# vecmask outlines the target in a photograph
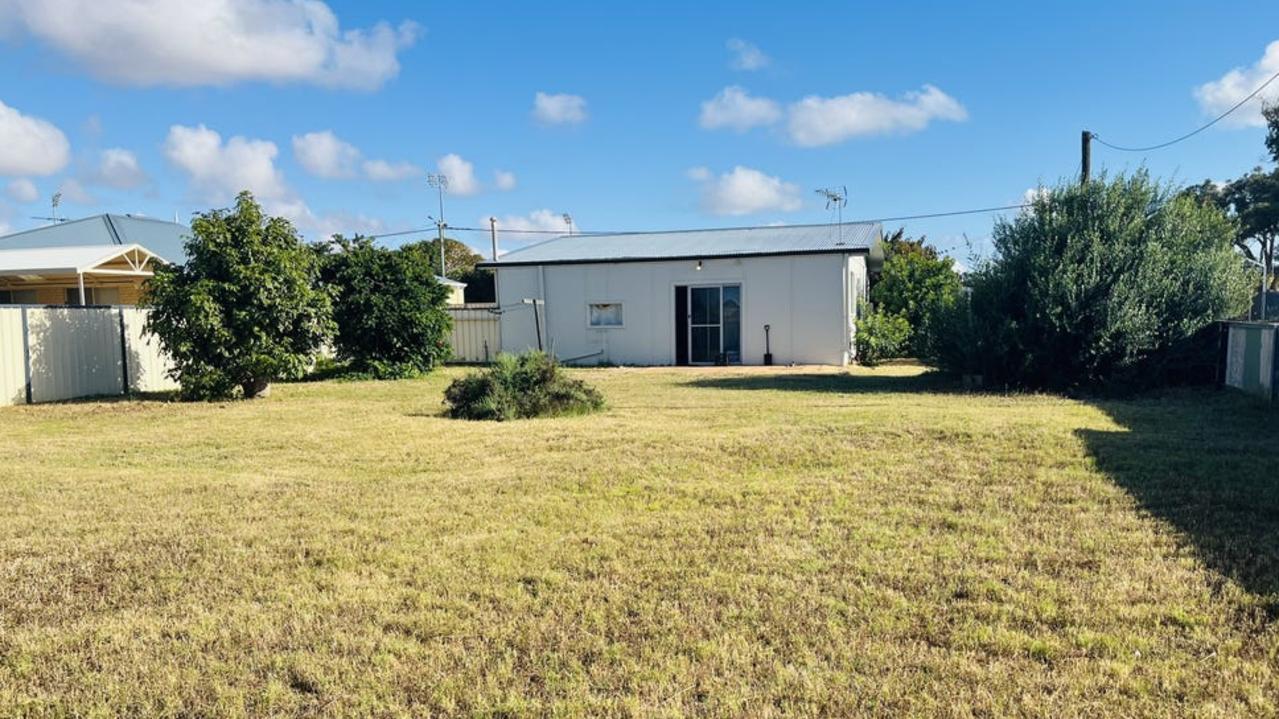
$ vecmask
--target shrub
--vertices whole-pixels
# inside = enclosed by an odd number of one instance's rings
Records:
[[[876,366],[885,360],[905,356],[911,336],[911,325],[903,316],[888,313],[877,308],[864,313],[863,317],[857,322],[854,340],[857,361],[861,364],[870,367]]]
[[[249,192],[239,194],[234,210],[219,209],[197,215],[192,224],[192,236],[185,242],[186,265],[157,265],[143,304],[150,309],[145,331],[155,335],[174,365],[170,375],[181,385],[180,396],[188,400],[214,400],[240,395],[248,399],[265,393],[271,380],[301,378],[332,331],[329,296],[319,285],[316,257],[285,218],[266,217]]]
[[[419,252],[375,247],[368,238],[343,239],[339,236],[319,247],[323,280],[334,295],[335,347],[338,358],[349,363],[351,373],[379,379],[415,376],[427,372],[450,357],[452,352],[450,344],[451,318],[445,308],[449,290],[438,281]]]
[[[569,377],[553,359],[544,353],[532,351],[520,355],[500,354],[489,369],[454,380],[444,393],[449,415],[454,418],[482,420],[502,420],[589,413],[604,408],[604,400],[598,391],[580,380]]]
[[[930,317],[935,305],[953,302],[960,292],[961,284],[952,259],[941,255],[922,238],[911,239],[904,236],[904,230],[900,229],[884,240],[885,258],[883,268],[871,291],[871,300],[880,311],[905,318],[910,327],[910,335],[902,353],[920,356],[930,341],[929,336],[932,326]]]
[[[993,235],[996,256],[970,274],[970,299],[937,309],[940,335],[929,348],[932,360],[947,370],[984,374],[987,383],[1051,390],[1098,389],[1123,391],[1170,383],[1189,365],[1203,360],[1188,356],[1203,331],[1213,321],[1240,313],[1247,305],[1251,282],[1232,244],[1233,227],[1219,210],[1152,182],[1144,171],[1130,177],[1102,178],[1084,185],[1062,185],[1043,194],[1030,210],[996,224]]]

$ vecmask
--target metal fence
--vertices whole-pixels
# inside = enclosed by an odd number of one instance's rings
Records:
[[[451,341],[455,362],[488,363],[500,351],[500,319],[496,312],[498,305],[489,303],[474,303],[461,306],[448,307],[448,311],[454,320]]]
[[[1223,370],[1220,376],[1223,383],[1273,402],[1279,394],[1279,325],[1273,323],[1251,322],[1226,322],[1223,335]]]
[[[147,311],[128,307],[0,307],[0,405],[47,402],[87,397],[173,390],[178,387],[167,375],[169,364],[154,339],[142,333]]]

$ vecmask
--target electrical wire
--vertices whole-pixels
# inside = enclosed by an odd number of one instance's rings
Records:
[[[1146,147],[1128,147],[1116,145],[1106,141],[1094,133],[1090,133],[1092,139],[1105,146],[1115,150],[1129,152],[1147,152],[1164,148],[1190,138],[1211,127],[1235,111],[1254,98],[1279,77],[1278,71],[1247,96],[1226,111],[1209,122],[1183,135],[1166,142]]]

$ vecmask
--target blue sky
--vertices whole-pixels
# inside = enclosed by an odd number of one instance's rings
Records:
[[[1121,144],[1154,144],[1200,125],[1278,68],[1279,3],[996,3],[949,7],[935,3],[553,3],[290,2],[283,0],[207,0],[201,3],[89,0],[0,0],[0,229],[37,226],[53,192],[62,189],[66,217],[111,210],[187,220],[193,211],[227,204],[242,185],[254,190],[272,211],[290,216],[310,238],[334,231],[388,232],[428,225],[436,204],[423,175],[444,170],[453,180],[445,211],[450,223],[477,226],[493,214],[504,228],[557,228],[568,211],[585,232],[829,221],[817,187],[847,186],[846,218],[883,217],[1016,203],[1037,183],[1075,174],[1082,128]],[[1252,107],[1191,140],[1146,156],[1094,148],[1094,167],[1114,171],[1146,166],[1157,176],[1186,182],[1233,177],[1265,160],[1261,131]],[[962,257],[965,234],[982,250],[994,218],[978,215],[901,223]],[[507,234],[501,244],[510,249],[536,237]],[[488,237],[458,232],[458,237],[486,249]]]

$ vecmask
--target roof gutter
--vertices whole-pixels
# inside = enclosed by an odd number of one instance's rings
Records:
[[[709,254],[692,254],[672,256],[601,258],[550,260],[532,260],[526,261],[512,260],[486,261],[475,264],[477,268],[490,269],[509,267],[549,265],[604,264],[723,259],[793,256],[798,255],[842,254],[870,254],[870,247],[832,247],[823,249],[803,250],[769,251]]]

